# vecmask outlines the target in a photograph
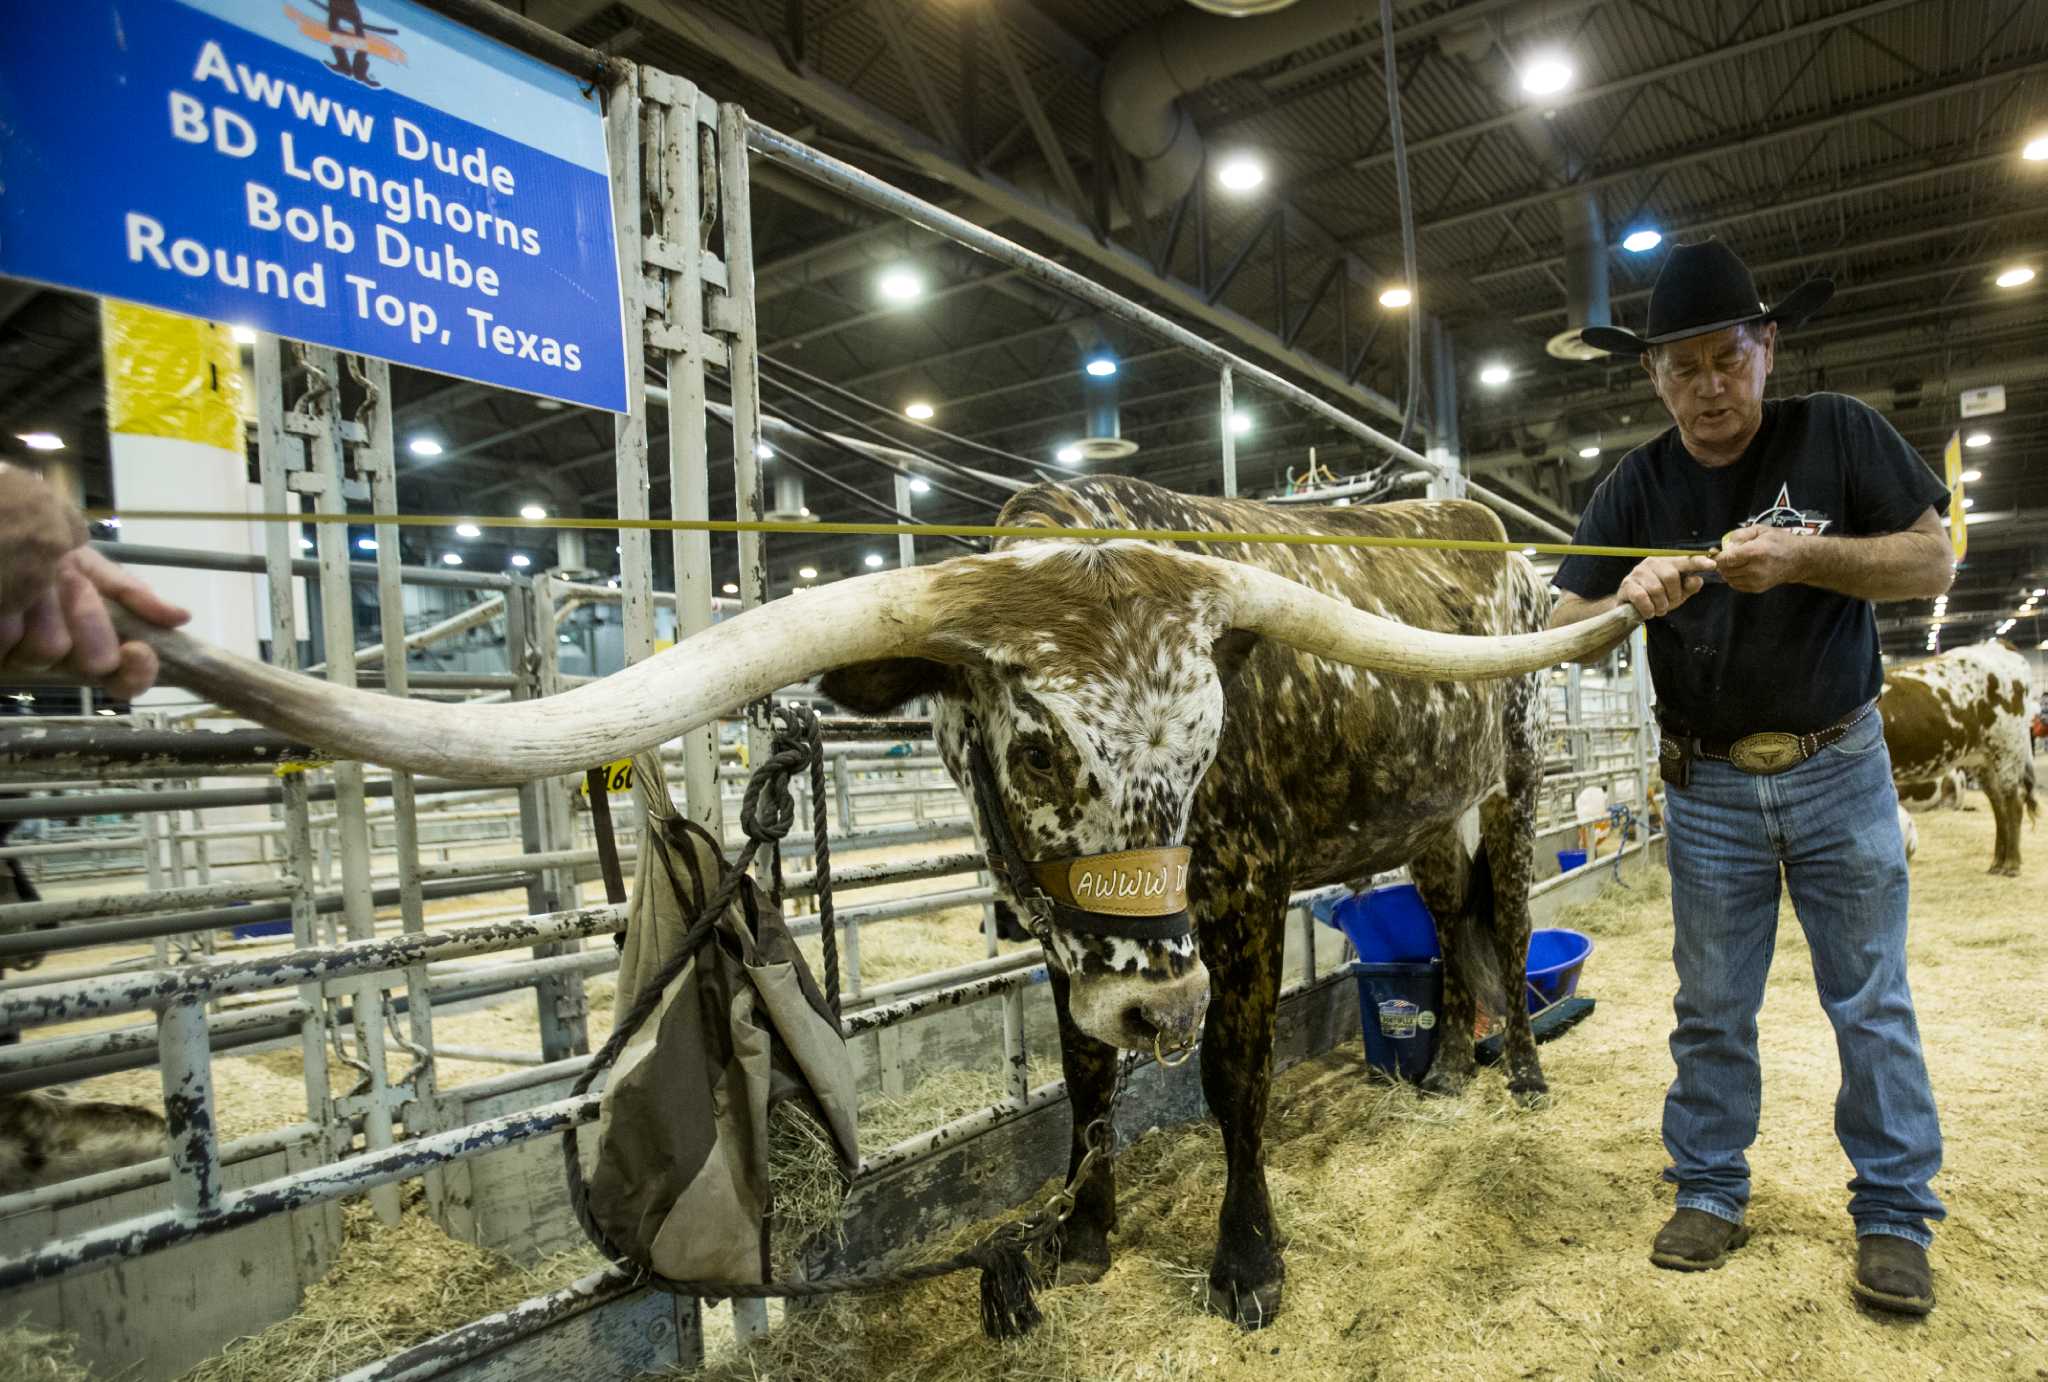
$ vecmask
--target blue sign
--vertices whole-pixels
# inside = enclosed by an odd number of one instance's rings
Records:
[[[626,408],[622,315],[603,116],[596,96],[571,75],[497,44],[406,0],[69,0],[24,7],[0,63],[0,274],[113,297],[616,412]]]

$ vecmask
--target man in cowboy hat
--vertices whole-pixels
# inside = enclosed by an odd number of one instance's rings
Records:
[[[1809,942],[1820,1000],[1836,1031],[1842,1079],[1836,1106],[1836,1133],[1855,1170],[1849,1207],[1858,1237],[1855,1295],[1875,1307],[1919,1315],[1933,1308],[1929,1224],[1945,1213],[1929,1184],[1942,1159],[1938,1116],[1922,1056],[1904,962],[1909,883],[1882,725],[1873,707],[1883,681],[1872,602],[1935,596],[1949,587],[1954,565],[1941,518],[1949,496],[1918,455],[1874,409],[1842,395],[1765,399],[1780,328],[1792,329],[1826,302],[1833,285],[1810,280],[1773,308],[1762,305],[1749,270],[1728,246],[1711,241],[1674,247],[1652,289],[1644,335],[1602,325],[1582,331],[1590,345],[1637,355],[1676,426],[1626,455],[1593,495],[1575,534],[1580,544],[1695,549],[1702,555],[1641,560],[1570,556],[1559,569],[1556,626],[1595,616],[1626,600],[1644,616],[1659,718],[1679,987],[1671,1049],[1677,1069],[1662,1119],[1676,1210],[1653,1241],[1652,1262],[1678,1271],[1714,1268],[1747,1239],[1748,1150],[1757,1132],[1762,1097],[1756,1021],[1774,945],[1782,876]]]

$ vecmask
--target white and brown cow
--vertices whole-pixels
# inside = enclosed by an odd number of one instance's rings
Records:
[[[1530,565],[1514,553],[1243,543],[1234,532],[1502,541],[1500,520],[1475,503],[1422,501],[1342,509],[1183,497],[1139,481],[1102,478],[1033,488],[1010,501],[1001,522],[1046,530],[983,555],[841,581],[742,614],[601,682],[531,703],[453,707],[351,691],[235,658],[170,632],[128,625],[157,648],[168,679],[337,754],[448,777],[498,781],[559,775],[650,746],[819,672],[834,699],[874,713],[929,695],[942,756],[973,802],[976,827],[1018,913],[1030,919],[1049,959],[1077,1137],[1110,1103],[1118,1048],[1154,1051],[1200,1038],[1202,1088],[1222,1127],[1229,1172],[1209,1284],[1211,1305],[1248,1326],[1272,1319],[1285,1275],[1264,1176],[1262,1139],[1281,977],[1283,922],[1290,891],[1408,864],[1439,919],[1450,971],[1432,1088],[1455,1089],[1472,1076],[1474,999],[1506,1007],[1505,1064],[1511,1089],[1532,1101],[1546,1088],[1524,1005],[1500,991],[1525,962],[1534,804],[1540,776],[1536,671],[1608,647],[1636,620],[1629,610],[1546,632],[1551,596]],[[1188,910],[1156,933],[1068,897],[1055,907],[1038,880],[1113,858],[1175,856],[1185,846]],[[1088,1280],[1106,1269],[1116,1213],[1111,1167],[1097,1162],[1064,1229],[1062,1276]],[[1195,530],[1214,537],[1183,546],[1063,535],[1074,528]],[[1469,852],[1460,826],[1477,815],[1479,855]]]
[[[0,1094],[0,1194],[7,1194],[166,1156],[165,1120],[158,1112],[125,1103],[75,1098],[57,1090]]]
[[[1997,827],[1991,873],[2017,877],[2020,870],[2019,830],[2022,806],[2030,820],[2037,812],[2028,728],[2030,667],[2024,658],[2003,642],[1986,642],[1949,651],[1927,660],[1889,669],[1878,704],[1896,782],[1902,797],[1917,788],[1937,790],[1958,769],[1973,772],[1989,800]]]

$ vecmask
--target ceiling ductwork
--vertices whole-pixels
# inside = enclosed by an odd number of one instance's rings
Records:
[[[1266,14],[1290,7],[1298,0],[1188,0],[1194,8],[1210,13],[1233,18],[1243,18]]]
[[[1171,206],[1193,185],[1204,159],[1203,138],[1179,98],[1364,25],[1378,26],[1375,0],[1300,0],[1276,13],[1220,0],[1211,0],[1198,11],[1182,11],[1126,36],[1109,59],[1102,74],[1100,105],[1108,130],[1137,163],[1145,206],[1152,212]]]
[[[1120,369],[1101,376],[1083,369],[1082,386],[1085,414],[1085,436],[1071,445],[1082,461],[1099,462],[1125,460],[1139,450],[1137,442],[1122,438],[1120,428]],[[1117,355],[1093,323],[1074,328],[1073,335],[1081,350],[1082,361],[1103,360],[1115,361]]]
[[[1612,325],[1609,283],[1608,248],[1604,232],[1604,220],[1597,194],[1585,193],[1559,201],[1558,210],[1563,235],[1567,305],[1567,328],[1546,341],[1546,352],[1553,357],[1565,360],[1595,360],[1608,353],[1585,343],[1580,336],[1582,327]]]

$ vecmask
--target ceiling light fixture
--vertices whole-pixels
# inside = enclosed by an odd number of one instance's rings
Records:
[[[806,581],[812,581],[817,579],[818,573],[816,568],[809,566],[799,567],[798,574],[799,578]]]
[[[510,557],[511,565],[517,568],[526,568],[530,566],[530,558],[522,553],[515,553]]]
[[[1960,479],[1966,483],[1974,483],[1982,480],[1982,471],[1974,468],[1961,472]]]
[[[1082,459],[1083,454],[1080,445],[1070,444],[1061,447],[1055,452],[1056,459],[1062,464],[1070,466],[1077,465]]]
[[[17,439],[31,450],[43,452],[52,452],[64,449],[65,444],[61,438],[52,432],[39,432],[17,434]]]
[[[926,401],[918,400],[907,404],[904,409],[905,415],[912,420],[923,421],[931,420],[935,415],[935,411],[932,405]]]
[[[895,302],[911,302],[922,296],[924,291],[923,277],[911,267],[898,265],[885,270],[877,280],[877,290],[884,299]]]
[[[1237,435],[1246,435],[1252,430],[1253,420],[1249,414],[1239,411],[1233,411],[1230,420],[1231,431]]]
[[[258,342],[258,333],[254,328],[238,324],[231,327],[231,338],[235,343],[243,345],[252,345]]]
[[[1640,254],[1655,248],[1661,243],[1663,237],[1659,231],[1646,227],[1631,232],[1623,239],[1622,246],[1628,252]]]
[[[458,554],[453,552],[443,553],[442,560],[443,564],[450,566],[459,566],[463,564],[463,558]]]
[[[763,461],[771,460],[775,455],[773,448],[768,444],[764,442],[757,444],[755,452],[757,459]]]
[[[359,550],[373,552],[378,550],[378,543],[375,537],[366,537],[358,538],[356,545]]]
[[[474,539],[481,536],[481,530],[479,526],[473,523],[465,522],[457,525],[455,531],[458,536],[468,539]]]
[[[2023,147],[2022,156],[2025,160],[2039,162],[2048,160],[2048,134],[2034,138]]]
[[[864,558],[864,565],[870,569],[878,569],[882,567],[885,559],[878,553],[869,553]]]
[[[1481,383],[1490,387],[1500,387],[1506,385],[1512,379],[1512,370],[1503,363],[1494,362],[1486,365],[1480,371],[1479,378]]]
[[[739,594],[739,586],[733,582],[726,582],[721,586],[722,592],[726,595],[731,596]]]
[[[1596,458],[1602,454],[1602,449],[1598,444],[1579,447],[1578,455],[1584,459]]]
[[[1411,305],[1414,299],[1411,290],[1404,286],[1394,286],[1386,289],[1379,295],[1379,304],[1390,309],[1402,309]]]
[[[1971,448],[1979,448],[1989,445],[1993,438],[1988,432],[1979,431],[1971,433],[1965,437],[1964,444]]]
[[[1536,96],[1550,96],[1562,91],[1571,83],[1575,74],[1573,66],[1560,52],[1544,52],[1531,57],[1521,66],[1520,85],[1525,93]]]
[[[521,517],[529,521],[537,522],[545,520],[548,516],[547,510],[539,504],[526,504],[519,511]]]
[[[914,494],[926,494],[930,492],[931,486],[929,482],[922,478],[912,478],[909,483],[909,491]]]
[[[413,437],[408,443],[408,448],[412,455],[423,457],[436,457],[443,454],[444,448],[440,442],[428,437]]]
[[[1266,169],[1259,159],[1248,153],[1239,153],[1228,156],[1217,166],[1217,182],[1227,190],[1234,192],[1248,192],[1255,189],[1265,181]]]
[[[2027,266],[2015,266],[2000,273],[1994,281],[2000,289],[2011,289],[2020,287],[2032,281],[2036,276],[2036,270]]]
[[[1114,376],[1119,369],[1115,359],[1106,355],[1098,355],[1087,360],[1084,366],[1085,372],[1090,376],[1096,378],[1108,378]]]

